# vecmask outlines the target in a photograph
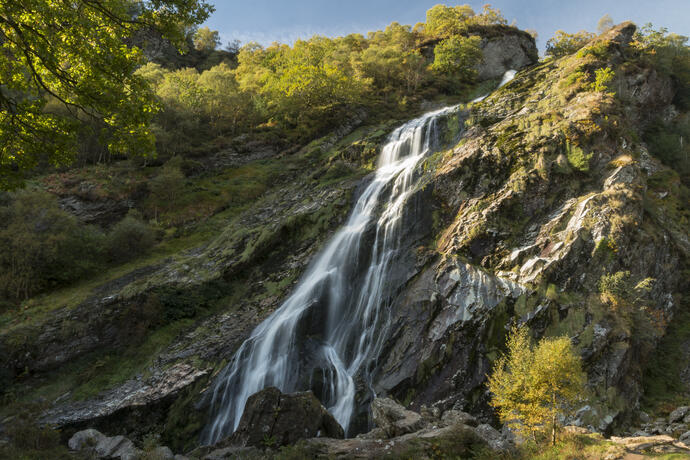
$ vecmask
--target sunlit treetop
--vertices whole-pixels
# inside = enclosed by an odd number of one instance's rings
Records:
[[[149,120],[158,108],[145,80],[134,73],[144,60],[138,48],[126,44],[137,30],[154,29],[179,47],[184,46],[185,32],[208,17],[213,8],[203,0],[153,0],[147,1],[125,0],[24,0],[20,2],[0,2],[0,189],[16,186],[21,180],[23,173],[43,163],[59,165],[68,163],[75,155],[77,126],[85,122],[95,127],[101,139],[112,153],[147,155],[154,151],[154,139],[148,128]]]

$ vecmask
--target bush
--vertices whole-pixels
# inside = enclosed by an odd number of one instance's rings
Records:
[[[583,30],[574,34],[570,34],[558,29],[553,38],[549,39],[546,44],[546,55],[557,58],[575,53],[587,44],[591,40],[596,36],[589,32]]]
[[[0,297],[12,300],[25,299],[44,290],[61,286],[85,276],[92,272],[98,267],[103,245],[103,236],[95,227],[79,225],[75,217],[60,209],[54,196],[46,192],[35,190],[23,190],[12,194],[8,204],[0,207],[0,245],[3,249],[0,253]]]
[[[173,157],[166,165],[158,175],[150,181],[149,189],[157,211],[158,207],[164,210],[172,209],[175,205],[181,193],[185,178],[178,165],[181,162],[179,157]]]
[[[435,70],[457,76],[461,79],[467,81],[471,81],[476,75],[475,65],[481,60],[482,54],[480,47],[481,38],[477,36],[466,37],[458,36],[454,36],[440,42],[434,49],[434,61],[431,67]]]
[[[620,271],[612,274],[603,275],[600,280],[599,285],[602,301],[617,305],[625,299],[631,287],[629,282],[630,276],[630,271]]]
[[[582,398],[586,376],[582,369],[582,361],[575,351],[568,337],[546,338],[540,341],[535,347],[531,347],[527,326],[512,329],[507,341],[508,353],[497,360],[488,381],[488,388],[492,394],[491,405],[497,409],[501,420],[525,438],[542,439],[548,436],[555,445],[557,428],[563,416],[571,412],[575,403]]]
[[[154,245],[156,240],[156,231],[150,226],[141,220],[141,215],[135,210],[129,212],[126,217],[115,225],[108,236],[107,243],[107,250],[110,260],[117,262],[123,262],[131,259],[144,253]]]

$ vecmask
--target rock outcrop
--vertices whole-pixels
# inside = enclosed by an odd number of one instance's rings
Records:
[[[93,428],[75,433],[69,440],[68,445],[71,450],[78,451],[85,453],[99,459],[137,460],[141,456],[142,451],[136,448],[132,441],[120,435],[112,437],[106,436]]]
[[[407,410],[390,399],[386,398],[377,398],[372,401],[371,408],[374,423],[389,437],[398,436],[416,431],[422,428],[424,425],[421,415],[415,412]]]
[[[538,59],[538,54],[534,38],[526,32],[506,27],[503,33],[479,33],[482,38],[480,46],[482,50],[483,58],[477,67],[478,79],[483,80],[500,78],[508,70],[519,70],[536,63]]]
[[[343,429],[333,417],[321,404],[311,391],[287,394],[283,394],[277,388],[269,387],[249,397],[237,428],[227,441],[231,445],[241,447],[278,447],[293,444],[302,439],[318,437],[326,437],[338,439],[345,437]]]

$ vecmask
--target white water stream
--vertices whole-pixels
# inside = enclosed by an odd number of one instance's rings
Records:
[[[274,386],[285,392],[307,389],[314,384],[315,374],[321,386],[321,400],[347,433],[355,409],[356,379],[361,376],[371,394],[371,373],[386,338],[388,311],[394,287],[387,282],[397,255],[404,229],[401,224],[404,208],[417,184],[415,172],[420,161],[433,151],[438,118],[457,110],[457,105],[428,113],[397,128],[383,147],[374,179],[360,195],[348,220],[314,259],[292,293],[278,309],[258,326],[238,350],[233,360],[219,375],[213,388],[212,405],[213,420],[204,433],[204,442],[211,444],[233,432],[237,428],[248,397],[269,386]],[[500,85],[505,84],[513,77],[515,71],[508,71]]]

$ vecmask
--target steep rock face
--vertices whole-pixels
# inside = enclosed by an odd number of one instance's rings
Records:
[[[535,337],[566,334],[571,337],[584,359],[595,396],[593,405],[582,409],[575,422],[603,431],[624,422],[640,401],[644,364],[676,312],[683,284],[680,274],[689,254],[687,232],[664,216],[667,203],[649,186],[666,169],[630,133],[644,128],[648,106],[669,107],[673,93],[672,81],[639,63],[627,44],[631,37],[630,24],[623,24],[589,46],[604,51],[598,58],[587,52],[548,62],[519,74],[511,83],[473,107],[468,131],[458,147],[436,156],[430,185],[434,191],[435,238],[418,252],[428,254],[419,273],[403,292],[393,309],[393,332],[386,352],[379,361],[378,391],[418,405],[431,403],[442,409],[462,409],[491,418],[486,405],[485,376],[502,345],[507,328],[513,323],[528,323]],[[611,94],[592,91],[586,82],[568,79],[576,69],[594,69],[609,65],[618,73],[619,106]],[[602,281],[616,278],[637,295],[609,294]]]
[[[513,27],[502,25],[470,25],[466,33],[470,36],[479,36],[481,40],[480,45],[482,52],[482,58],[476,67],[478,79],[481,81],[501,78],[507,70],[519,70],[534,64],[539,60],[538,51],[533,37],[528,33]],[[429,58],[433,58],[435,47],[442,39],[433,39],[421,44],[421,52]]]
[[[483,59],[477,67],[479,80],[484,80],[500,78],[506,71],[511,69],[518,70],[533,64],[537,62],[538,56],[534,38],[527,34],[521,31],[515,31],[512,33],[507,33],[494,36],[482,36],[481,47],[483,55]]]

